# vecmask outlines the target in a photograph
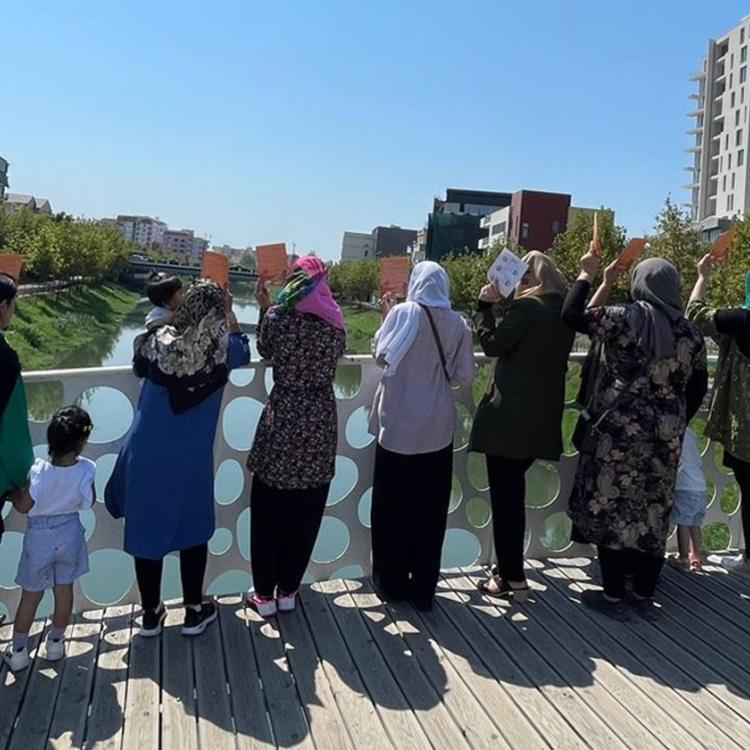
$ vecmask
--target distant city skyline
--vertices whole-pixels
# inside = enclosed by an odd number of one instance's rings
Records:
[[[43,195],[59,210],[93,219],[124,214],[158,216],[171,226],[189,226],[215,244],[236,247],[280,241],[327,258],[339,258],[344,230],[368,231],[377,226],[422,227],[435,197],[450,187],[512,192],[521,188],[571,193],[581,205],[611,207],[632,236],[648,232],[667,194],[680,204],[690,201],[685,190],[685,117],[695,85],[688,80],[710,39],[722,37],[750,12],[750,4],[731,0],[714,5],[695,0],[605,5],[589,0],[510,5],[481,0],[462,5],[390,0],[368,5],[334,0],[321,3],[254,4],[223,0],[210,8],[194,2],[101,4],[88,0],[68,7],[10,3],[3,7],[4,61],[16,74],[4,78],[0,119],[0,154],[10,162],[8,192]]]

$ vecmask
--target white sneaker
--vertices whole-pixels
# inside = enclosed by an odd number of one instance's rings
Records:
[[[297,595],[298,591],[291,594],[282,594],[278,595],[276,600],[279,612],[286,613],[294,611],[296,608]]]
[[[13,650],[12,642],[7,648],[4,654],[4,661],[8,666],[11,671],[16,672],[26,669],[29,665],[31,660],[29,655],[28,648],[24,647],[20,650]]]
[[[65,641],[64,637],[58,640],[47,637],[45,644],[45,657],[47,661],[59,661],[65,657]]]
[[[263,618],[267,618],[275,616],[277,613],[277,603],[275,599],[260,597],[253,589],[247,593],[246,598],[247,604],[256,610]]]

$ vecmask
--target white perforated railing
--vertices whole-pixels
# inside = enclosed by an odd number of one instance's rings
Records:
[[[339,417],[339,440],[336,477],[332,485],[326,513],[306,580],[361,576],[369,572],[370,554],[369,524],[374,448],[373,438],[367,434],[368,413],[381,372],[368,357],[346,357],[341,363],[336,383]],[[272,370],[261,362],[233,372],[224,396],[215,442],[216,533],[211,541],[206,583],[208,594],[234,593],[251,585],[249,542],[249,477],[243,467],[261,411],[272,384]],[[96,425],[86,454],[97,462],[97,487],[100,500],[120,446],[131,422],[141,385],[128,367],[32,372],[25,375],[32,418],[32,435],[37,453],[44,456],[46,421],[54,409],[65,403],[82,403],[90,412]],[[491,519],[484,457],[467,451],[469,428],[482,386],[457,393],[455,453],[453,488],[443,559],[446,568],[489,562],[492,556]],[[537,462],[529,472],[527,495],[527,555],[536,559],[557,555],[590,554],[591,549],[569,544],[570,525],[564,511],[577,460],[569,440],[577,414],[570,405],[563,419],[567,450],[560,463]],[[84,514],[92,571],[76,584],[76,609],[138,601],[132,559],[121,550],[123,522],[113,520],[99,501],[93,510]],[[710,487],[706,534],[709,548],[724,548],[741,544],[737,488],[731,475],[721,465],[721,448],[712,444],[705,447],[704,462]],[[14,582],[25,520],[5,507],[7,532],[0,549],[0,613],[14,608],[20,593]],[[165,598],[177,598],[180,594],[177,558],[170,554],[165,565]],[[582,356],[574,355],[569,376],[568,398],[575,397]],[[479,356],[484,383],[488,377],[489,360]],[[49,612],[49,595],[42,608]]]

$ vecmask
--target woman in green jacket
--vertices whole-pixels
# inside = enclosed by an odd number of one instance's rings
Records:
[[[479,341],[485,354],[497,359],[492,387],[479,404],[472,429],[470,450],[486,454],[493,518],[493,530],[498,573],[479,583],[480,590],[494,596],[523,600],[528,592],[523,566],[525,527],[525,474],[536,459],[558,461],[563,450],[561,422],[564,405],[567,363],[574,337],[573,331],[561,321],[560,315],[567,288],[566,280],[553,261],[543,253],[534,251],[523,257],[529,268],[510,302],[502,306],[500,317],[496,319],[492,306],[501,298],[494,285],[485,286],[480,294],[475,321]]]
[[[24,500],[17,492],[26,486],[28,473],[34,459],[32,445],[28,427],[27,403],[18,356],[5,340],[3,333],[9,326],[15,311],[15,302],[17,287],[14,279],[6,274],[0,273],[0,512],[6,499],[11,500],[18,511],[27,512],[29,508],[24,506]],[[0,513],[0,539],[4,530],[2,517]]]
[[[720,348],[706,435],[724,446],[724,465],[733,470],[741,495],[741,513],[744,541],[744,553],[736,558],[723,558],[722,564],[750,576],[750,400],[747,396],[750,392],[750,270],[746,276],[746,296],[743,308],[719,309],[710,306],[704,301],[714,262],[709,254],[698,264],[699,275],[692,293],[687,310],[687,317],[697,324],[703,334],[717,340]]]

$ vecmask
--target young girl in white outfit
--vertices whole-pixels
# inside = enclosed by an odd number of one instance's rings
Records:
[[[13,640],[3,657],[12,671],[25,669],[30,663],[28,648],[29,632],[44,592],[52,588],[54,595],[54,611],[51,628],[46,638],[46,658],[52,662],[65,656],[64,634],[71,615],[73,600],[73,582],[90,570],[84,530],[78,514],[90,508],[95,500],[95,463],[80,455],[88,440],[93,426],[89,415],[80,407],[70,406],[55,412],[47,431],[49,460],[37,459],[30,470],[27,494],[32,506],[28,514],[27,525],[16,582],[24,590],[15,615]]]

